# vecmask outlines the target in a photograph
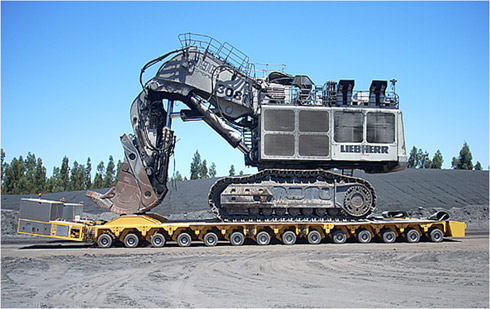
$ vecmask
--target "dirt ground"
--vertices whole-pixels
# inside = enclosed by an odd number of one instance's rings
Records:
[[[318,245],[299,244],[289,246],[278,244],[265,247],[254,245],[237,247],[221,244],[216,247],[197,246],[182,248],[172,244],[163,248],[119,248],[101,249],[79,244],[61,242],[21,243],[2,243],[2,307],[489,307],[489,243],[488,234],[481,235],[470,235],[463,239],[446,240],[442,243],[423,242],[414,244],[400,242],[392,244],[376,243],[365,244],[349,243],[340,245],[325,243]]]

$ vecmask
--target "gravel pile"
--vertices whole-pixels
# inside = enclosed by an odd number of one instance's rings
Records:
[[[416,217],[424,217],[440,210],[448,211],[451,215],[451,219],[465,221],[471,227],[488,229],[489,199],[489,171],[437,170],[429,170],[408,169],[402,172],[385,174],[367,174],[357,170],[354,175],[368,180],[375,188],[377,193],[377,207],[375,215],[387,210],[403,210]],[[212,179],[196,180],[181,182],[168,182],[169,191],[163,202],[152,210],[173,220],[192,219],[211,219],[215,216],[210,212],[207,199],[208,191],[217,178]],[[100,208],[85,196],[86,191],[73,191],[68,192],[43,194],[44,199],[59,200],[64,197],[67,202],[83,202],[86,218],[110,220],[117,215]],[[2,235],[15,233],[20,199],[24,197],[37,197],[37,195],[1,195],[2,222]],[[106,192],[108,189],[99,189],[98,192]]]

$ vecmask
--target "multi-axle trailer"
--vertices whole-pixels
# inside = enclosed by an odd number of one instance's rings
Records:
[[[362,243],[368,243],[373,240],[390,243],[401,239],[411,243],[427,240],[440,243],[445,237],[464,237],[466,226],[464,222],[451,221],[446,213],[441,212],[427,218],[406,218],[402,212],[388,213],[381,217],[375,217],[353,221],[347,219],[330,221],[322,220],[312,221],[290,220],[254,222],[192,221],[170,221],[160,215],[153,213],[137,215],[122,215],[111,221],[86,220],[81,218],[83,204],[76,204],[40,199],[22,199],[19,215],[18,233],[61,239],[97,243],[99,247],[110,247],[117,243],[121,243],[128,247],[146,246],[162,247],[168,242],[176,242],[179,246],[186,247],[195,242],[203,243],[207,246],[214,246],[221,242],[226,242],[235,245],[242,245],[248,240],[260,245],[267,245],[275,239],[289,246],[299,241],[317,244],[326,241],[341,243],[348,241],[356,241]]]

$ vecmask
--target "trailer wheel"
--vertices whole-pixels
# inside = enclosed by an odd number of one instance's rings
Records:
[[[432,229],[429,236],[430,236],[430,240],[433,242],[442,242],[444,235],[444,233],[439,228],[436,228]]]
[[[270,243],[271,237],[268,232],[264,231],[262,231],[258,233],[256,237],[256,241],[258,245],[267,245]]]
[[[104,233],[99,236],[97,240],[97,243],[100,248],[108,248],[112,246],[113,242],[111,235]]]
[[[187,233],[184,232],[180,234],[179,235],[177,238],[177,242],[179,246],[183,247],[187,247],[191,245],[192,241],[192,240],[191,236]]]
[[[244,244],[245,239],[244,235],[240,232],[233,232],[230,238],[230,243],[235,246],[240,246]]]
[[[124,245],[128,248],[133,248],[137,247],[139,243],[139,239],[137,235],[133,233],[130,233],[126,235],[124,239]]]
[[[218,237],[215,233],[211,232],[209,232],[204,236],[203,240],[205,245],[208,246],[216,246],[218,242]]]
[[[347,236],[345,232],[341,230],[337,230],[333,232],[332,237],[334,243],[338,244],[342,244],[346,242],[347,238]]]
[[[411,229],[407,232],[406,233],[406,240],[410,243],[416,243],[420,241],[420,239],[421,235],[419,231],[415,229]]]
[[[316,230],[313,230],[309,232],[307,238],[309,243],[312,244],[319,244],[321,242],[322,238],[320,233]]]
[[[365,229],[363,229],[358,232],[357,236],[359,243],[368,243],[372,240],[372,236],[371,232]]]
[[[295,233],[291,231],[285,231],[282,236],[282,240],[285,245],[291,245],[295,244],[297,238]]]
[[[386,229],[382,232],[382,236],[383,242],[388,243],[392,243],[396,241],[396,233],[390,229]]]
[[[160,233],[155,233],[151,238],[151,245],[154,247],[163,247],[165,244],[166,240],[164,236]]]

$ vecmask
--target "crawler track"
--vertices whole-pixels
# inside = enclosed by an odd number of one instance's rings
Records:
[[[212,186],[208,197],[211,210],[221,221],[242,222],[313,221],[354,221],[364,218],[373,212],[376,206],[376,194],[372,185],[366,180],[319,169],[312,170],[267,169],[252,175],[221,178]],[[289,194],[294,190],[299,193],[295,195]]]

